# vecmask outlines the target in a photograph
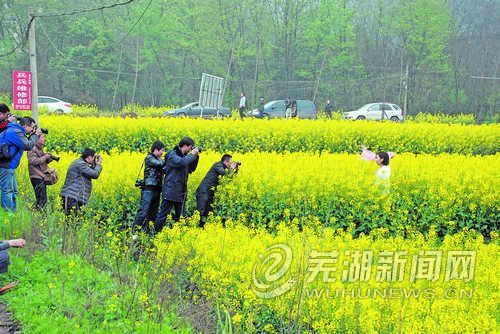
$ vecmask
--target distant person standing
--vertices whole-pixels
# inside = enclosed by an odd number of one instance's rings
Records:
[[[244,93],[245,92],[241,92],[239,104],[238,110],[239,109],[240,118],[243,119],[246,108],[246,97]]]
[[[326,114],[328,118],[332,118],[332,114],[333,106],[330,100],[331,99],[328,99],[325,106],[325,110],[324,108]]]
[[[261,96],[259,100],[259,104],[257,110],[258,110],[258,114],[257,117],[259,118],[263,118],[264,116],[264,105],[265,105],[264,101],[264,97]]]
[[[285,105],[285,117],[286,119],[291,118],[292,112],[292,101],[290,96],[288,96],[284,103]]]

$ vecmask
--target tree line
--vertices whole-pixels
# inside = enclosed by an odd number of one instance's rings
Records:
[[[406,106],[408,113],[431,112],[492,114],[498,112],[500,104],[500,2],[493,0],[468,1],[462,0],[243,0],[236,2],[229,0],[137,0],[126,6],[76,15],[39,18],[35,19],[39,78],[39,93],[79,103],[91,103],[103,108],[116,110],[128,104],[157,105],[184,104],[197,99],[202,71],[227,78],[225,104],[236,107],[240,91],[244,91],[251,106],[262,96],[267,100],[291,98],[313,99],[320,108],[329,97],[337,108],[346,110],[359,107],[367,102],[386,101]],[[0,0],[0,48],[6,51],[23,39],[30,7],[35,13],[48,13],[100,5],[103,1],[49,0]],[[0,58],[0,92],[10,92],[12,69],[29,69],[28,51],[26,46],[9,56]]]

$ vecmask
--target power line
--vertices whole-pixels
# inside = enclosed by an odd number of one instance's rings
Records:
[[[51,17],[66,16],[79,14],[102,10],[105,9],[113,8],[114,7],[127,5],[135,1],[136,0],[128,0],[123,2],[115,3],[108,5],[101,6],[96,8],[91,8],[75,10],[67,12],[59,12],[44,14],[33,14],[32,17]]]
[[[41,25],[41,21],[39,21],[39,25],[43,33],[47,39],[50,45],[53,47],[57,54],[63,56],[65,55],[55,44],[49,36],[45,30],[42,24]]]
[[[34,21],[35,17],[32,16],[29,21],[25,31],[23,34],[23,37],[14,48],[5,53],[1,54],[0,53],[0,58],[9,56],[16,52],[19,49],[25,44],[28,39],[29,30]]]
[[[500,77],[493,77],[477,76],[471,76],[471,78],[476,79],[492,80],[500,80]]]
[[[28,39],[29,32],[30,28],[33,23],[35,18],[67,16],[74,15],[107,9],[120,6],[128,5],[136,0],[128,0],[123,2],[115,3],[94,8],[80,9],[67,12],[60,12],[44,14],[30,14],[30,19],[24,32],[23,37],[16,46],[7,52],[0,54],[0,58],[9,56],[13,54],[25,44]],[[150,2],[141,16],[140,20],[147,9],[148,9],[152,2],[152,0]],[[139,22],[139,19],[134,26]]]
[[[122,44],[123,42],[128,36],[135,28],[139,22],[140,22],[151,5],[153,1],[154,0],[150,0],[149,2],[144,9],[140,16],[136,21],[129,29],[125,35],[117,44]]]

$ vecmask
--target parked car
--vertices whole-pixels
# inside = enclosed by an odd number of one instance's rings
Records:
[[[285,100],[275,100],[269,102],[264,105],[264,109],[263,116],[267,118],[286,118]],[[312,101],[308,100],[296,100],[297,108],[297,117],[300,118],[311,119],[315,119],[317,115],[317,109],[315,105]],[[248,116],[255,117],[259,115],[258,109],[255,109],[249,112]]]
[[[44,96],[38,96],[38,106],[41,107],[45,107],[47,108],[49,112],[54,112],[60,114],[72,113],[73,111],[71,107],[71,103],[63,101],[56,98]]]
[[[230,109],[226,107],[220,107],[219,109],[213,108],[204,107],[200,107],[198,102],[192,102],[180,108],[166,111],[163,114],[163,116],[172,117],[195,117],[210,118],[218,116],[223,117],[230,117],[232,114]]]
[[[346,112],[344,112],[343,117],[344,119],[363,120],[377,120],[388,119],[394,121],[402,121],[404,118],[404,114],[401,108],[395,104],[383,102],[373,103],[367,104],[357,110]]]

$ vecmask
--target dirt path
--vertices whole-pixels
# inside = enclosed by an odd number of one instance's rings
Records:
[[[0,304],[0,334],[21,333],[20,329],[19,324],[14,321],[10,312],[7,311],[5,305],[1,303]]]

